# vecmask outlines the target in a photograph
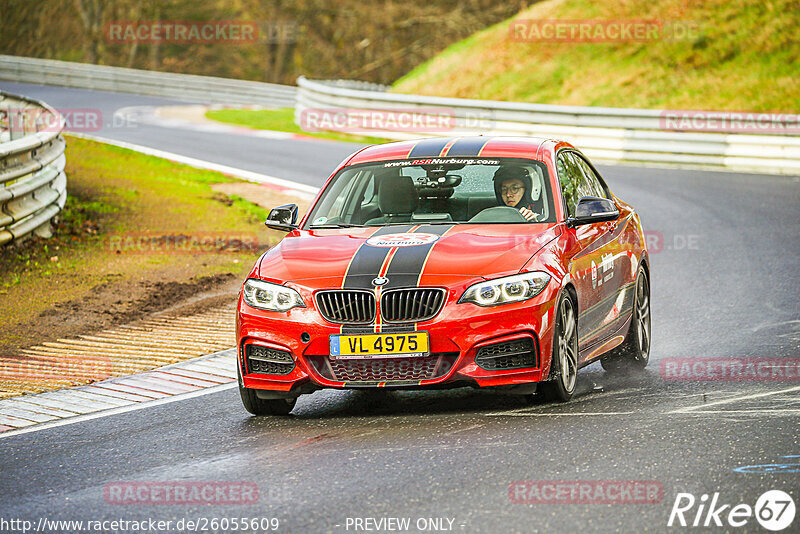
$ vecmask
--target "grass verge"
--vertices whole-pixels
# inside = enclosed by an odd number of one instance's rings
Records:
[[[54,236],[47,240],[33,237],[20,244],[0,248],[0,355],[13,357],[18,349],[45,341],[96,330],[179,304],[182,300],[221,291],[235,300],[236,290],[260,252],[278,242],[283,235],[263,227],[267,209],[216,190],[220,185],[234,188],[244,184],[219,173],[202,170],[96,142],[69,137],[67,151],[68,203],[54,226]],[[259,185],[267,206],[293,200]]]
[[[547,0],[522,11],[514,18],[477,33],[451,46],[435,58],[421,65],[395,83],[394,91],[404,93],[552,104],[667,109],[689,109],[796,113],[800,106],[800,42],[796,37],[800,14],[796,0],[778,0],[766,2],[759,0],[688,2],[684,0],[616,0],[605,2],[586,0]],[[683,28],[694,29],[674,38],[661,37],[637,42],[522,42],[511,38],[510,27],[512,20],[522,19],[541,21],[563,20],[580,21],[656,21],[668,28],[683,24]]]

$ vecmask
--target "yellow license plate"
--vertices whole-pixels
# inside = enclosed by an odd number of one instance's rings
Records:
[[[426,356],[429,352],[429,338],[427,332],[415,332],[411,333],[383,334],[351,335],[336,334],[330,336],[330,358],[335,359],[366,359],[386,357],[405,356]]]

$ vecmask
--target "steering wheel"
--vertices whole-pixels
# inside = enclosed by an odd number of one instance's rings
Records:
[[[528,222],[522,214],[515,208],[507,206],[496,206],[484,209],[474,216],[467,222],[472,223],[511,223]]]

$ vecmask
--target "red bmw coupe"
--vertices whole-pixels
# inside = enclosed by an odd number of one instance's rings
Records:
[[[578,369],[599,359],[607,372],[644,368],[649,360],[650,334],[648,254],[640,220],[633,208],[614,195],[589,160],[567,142],[543,139],[479,136],[396,142],[364,148],[345,160],[326,182],[305,217],[297,224],[297,206],[291,205],[271,209],[266,226],[289,232],[279,245],[261,255],[242,287],[237,310],[239,388],[245,409],[254,414],[288,415],[299,396],[323,388],[430,388],[472,386],[566,401],[574,394]]]

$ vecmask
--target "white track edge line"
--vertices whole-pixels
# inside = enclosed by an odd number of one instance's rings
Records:
[[[234,379],[232,382],[202,389],[197,391],[173,395],[172,396],[134,404],[66,418],[56,421],[36,424],[32,426],[19,429],[0,432],[0,439],[61,426],[71,425],[72,424],[147,408],[180,401],[229,389],[239,386]]]
[[[798,391],[800,391],[800,386],[796,386],[785,389],[765,392],[755,394],[747,394],[698,405],[680,408],[667,413],[688,413],[704,411],[703,409],[712,406],[716,406],[765,397]]]
[[[319,192],[319,188],[285,179],[203,160],[131,143],[75,132],[65,132],[69,135],[136,151],[148,155],[158,157],[202,169],[215,171],[238,177],[249,182],[270,184],[290,190],[304,197],[312,198]]]

